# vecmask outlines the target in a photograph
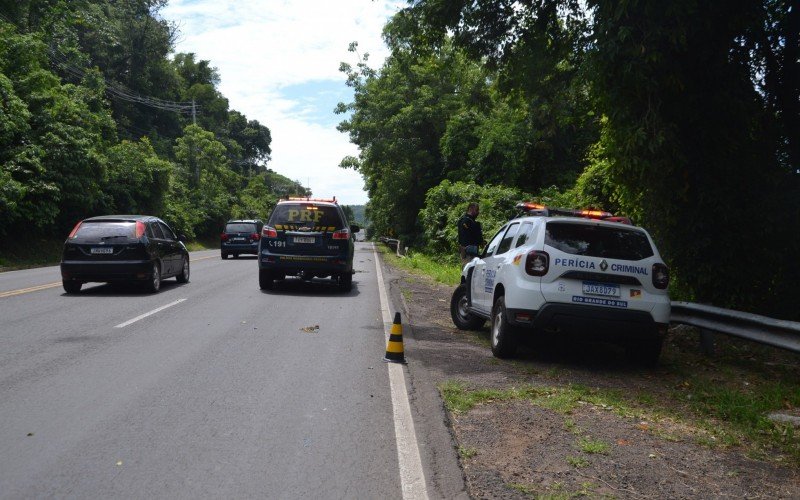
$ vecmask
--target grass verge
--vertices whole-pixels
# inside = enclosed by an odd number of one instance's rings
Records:
[[[389,264],[409,271],[417,275],[429,277],[438,282],[447,285],[456,286],[460,281],[461,269],[456,263],[448,262],[445,257],[429,255],[421,252],[413,251],[409,251],[408,255],[404,257],[399,257],[387,247],[377,242],[376,247]]]

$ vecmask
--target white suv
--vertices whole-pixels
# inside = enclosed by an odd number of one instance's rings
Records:
[[[657,363],[670,318],[670,300],[668,295],[669,273],[650,236],[644,229],[632,226],[627,218],[613,216],[608,212],[555,209],[529,203],[517,205],[528,214],[509,221],[494,236],[481,255],[465,265],[459,286],[451,299],[451,316],[458,329],[479,329],[487,319],[491,319],[491,347],[494,355],[503,358],[513,356],[522,336],[576,336],[587,339],[622,343],[631,359],[650,366]]]

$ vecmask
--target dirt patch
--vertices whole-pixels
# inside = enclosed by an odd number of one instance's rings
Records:
[[[800,441],[790,426],[748,430],[746,423],[731,427],[725,419],[747,418],[747,413],[730,415],[706,414],[696,398],[713,398],[717,387],[740,388],[745,396],[750,389],[775,380],[800,380],[800,356],[720,336],[717,341],[717,353],[711,358],[701,355],[697,332],[683,326],[672,330],[658,367],[647,370],[627,364],[622,350],[614,346],[591,343],[523,349],[514,361],[494,359],[489,348],[487,326],[480,332],[461,332],[453,326],[448,312],[452,288],[396,268],[392,269],[393,283],[406,303],[409,328],[406,334],[414,340],[406,353],[412,363],[423,365],[439,384],[460,383],[465,393],[527,387],[567,398],[561,407],[533,397],[484,399],[465,411],[449,411],[449,424],[457,444],[468,492],[473,498],[588,497],[607,498],[800,498]],[[800,393],[793,385],[780,410],[796,413]],[[776,439],[785,443],[775,447]]]

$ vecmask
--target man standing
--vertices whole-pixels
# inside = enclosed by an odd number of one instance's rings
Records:
[[[458,232],[459,254],[462,263],[462,267],[474,257],[478,251],[478,247],[483,243],[482,228],[480,223],[476,220],[479,214],[479,207],[477,203],[472,202],[468,204],[467,212],[458,221]],[[475,247],[470,249],[469,256],[467,251],[467,247]]]

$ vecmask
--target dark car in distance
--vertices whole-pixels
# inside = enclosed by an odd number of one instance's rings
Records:
[[[256,219],[250,220],[228,220],[220,238],[221,258],[226,260],[230,254],[236,259],[240,254],[250,254],[257,255],[263,222]]]
[[[275,280],[281,280],[289,276],[295,276],[308,281],[314,278],[333,278],[343,291],[350,291],[352,287],[354,247],[353,235],[361,229],[356,225],[349,225],[343,210],[334,199],[326,200],[307,198],[290,198],[278,201],[262,230],[259,251],[259,285],[261,289],[272,289]]]
[[[64,290],[68,293],[78,293],[85,282],[119,282],[140,283],[149,291],[158,293],[163,279],[175,276],[179,283],[188,283],[190,274],[189,255],[181,237],[177,237],[165,222],[156,217],[143,215],[108,215],[85,219],[76,225],[65,242],[60,266]]]

